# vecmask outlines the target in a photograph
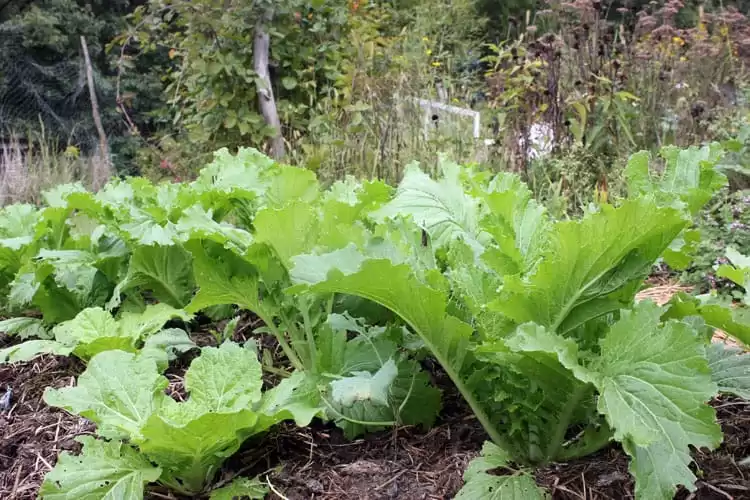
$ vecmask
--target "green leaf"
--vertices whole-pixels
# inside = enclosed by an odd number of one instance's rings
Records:
[[[202,491],[226,458],[235,453],[246,438],[253,434],[259,415],[247,410],[234,413],[202,413],[196,405],[173,403],[171,401],[156,414],[152,415],[142,429],[142,436],[137,442],[140,449],[154,462],[164,469],[162,480],[167,484],[182,484],[183,488],[194,494]]]
[[[191,242],[188,246],[193,256],[194,273],[199,288],[191,303],[185,308],[189,311],[196,312],[211,306],[230,304],[236,304],[241,307],[253,310],[258,302],[258,292],[259,278],[257,270],[248,262],[230,251],[212,242]]]
[[[224,195],[230,194],[244,198],[251,198],[263,194],[267,186],[267,181],[262,179],[263,175],[275,164],[272,160],[254,148],[239,148],[237,155],[232,155],[226,147],[214,152],[214,161],[202,169],[197,180],[190,185],[196,192],[204,194],[214,192]]]
[[[240,251],[246,250],[253,243],[253,237],[249,232],[226,223],[216,222],[213,217],[213,210],[206,211],[198,205],[194,205],[184,211],[176,226],[180,241],[185,242],[191,239],[206,239],[211,240],[222,245],[229,246]]]
[[[286,76],[281,79],[282,86],[287,90],[291,90],[293,89],[297,86],[297,82],[295,78],[287,76]]]
[[[10,335],[16,336],[22,340],[32,337],[40,339],[50,339],[50,334],[44,326],[43,321],[36,318],[18,317],[5,320],[0,321],[0,332]]]
[[[19,250],[32,242],[34,238],[36,225],[40,218],[40,214],[35,206],[28,204],[13,204],[0,209],[0,247],[7,248],[13,250]]]
[[[244,498],[261,500],[265,498],[268,492],[267,486],[257,478],[250,479],[242,477],[238,477],[226,486],[212,490],[209,499],[212,500],[239,500]]]
[[[673,146],[663,147],[660,154],[665,160],[666,164],[661,178],[649,173],[649,156],[647,152],[640,152],[631,156],[625,171],[630,196],[651,194],[657,197],[661,204],[668,205],[676,201],[683,201],[693,215],[726,183],[727,178],[715,167],[723,155],[723,150],[719,144],[713,143],[702,148],[692,147],[683,150]]]
[[[315,284],[326,280],[330,271],[335,269],[347,274],[352,274],[357,272],[366,258],[358,251],[355,245],[350,245],[345,248],[321,255],[304,254],[295,256],[291,259],[293,267],[290,272],[293,282],[298,283],[311,284]]]
[[[662,256],[664,260],[672,269],[679,270],[684,270],[693,263],[694,255],[700,242],[700,231],[696,230],[686,230],[674,241],[670,245],[664,252]]]
[[[294,258],[295,266],[291,272],[293,283],[312,285],[310,289],[315,292],[334,292],[345,293],[369,299],[387,308],[397,314],[420,336],[431,351],[435,354],[446,369],[457,373],[461,370],[472,331],[471,327],[452,316],[446,314],[447,294],[446,289],[432,287],[432,283],[443,285],[444,281],[439,272],[434,270],[428,272],[426,281],[420,281],[407,264],[394,265],[386,259],[367,259],[351,248],[318,256],[307,255]],[[301,287],[294,287],[288,291],[292,293]]]
[[[192,362],[185,376],[185,388],[190,394],[190,404],[197,405],[205,412],[235,412],[252,405],[261,399],[262,371],[256,356],[251,350],[245,349],[233,342],[225,342],[219,347],[204,347],[200,356]]]
[[[501,313],[517,324],[533,322],[563,333],[591,319],[616,310],[631,302],[637,286],[648,274],[654,261],[674,239],[688,222],[677,210],[657,207],[649,198],[625,202],[618,209],[604,204],[600,212],[589,215],[581,221],[559,222],[555,225],[548,247],[541,256],[541,262],[530,276],[506,276],[501,293],[490,305],[491,309]]]
[[[61,453],[54,469],[47,473],[39,492],[40,498],[50,500],[142,500],[144,495],[144,485],[158,480],[161,474],[161,469],[153,466],[150,462],[131,447],[118,441],[105,441],[96,439],[90,436],[80,436],[75,439],[84,446],[80,455],[74,456],[67,452]]]
[[[631,311],[622,311],[620,320],[613,325],[601,344],[601,355],[596,364],[598,375],[597,385],[600,393],[598,407],[615,432],[615,438],[621,441],[627,453],[632,457],[631,470],[636,480],[636,498],[671,499],[680,484],[693,491],[695,478],[688,466],[692,461],[689,446],[716,448],[722,441],[721,429],[716,421],[715,412],[706,402],[717,393],[705,355],[704,342],[686,323],[671,321],[660,325],[661,309],[651,302],[642,302]]]
[[[343,430],[349,439],[369,431],[379,430],[394,425],[419,425],[426,429],[432,426],[440,408],[440,393],[430,385],[429,378],[416,361],[405,359],[385,327],[368,327],[364,320],[352,318],[348,315],[331,314],[326,322],[334,331],[322,327],[317,335],[318,367],[328,384],[319,384],[330,417]],[[347,340],[348,332],[359,333],[354,339]],[[383,386],[377,387],[379,381]]]
[[[286,419],[293,419],[298,427],[303,427],[309,425],[313,418],[322,414],[323,407],[320,400],[319,392],[315,378],[311,377],[306,373],[299,371],[294,371],[290,377],[284,379],[275,387],[264,393],[258,412],[261,416],[261,428],[265,429],[276,423]]]
[[[108,307],[112,309],[120,304],[120,294],[124,293],[135,288],[151,291],[155,298],[176,308],[182,308],[188,304],[193,294],[195,286],[192,267],[192,256],[180,246],[137,246],[133,252],[126,277],[117,287]]]
[[[702,317],[709,326],[723,331],[745,345],[750,347],[750,310],[742,307],[734,307],[729,303],[709,297],[693,297],[682,292],[672,297],[663,316],[663,319],[681,319],[693,316]]]
[[[492,180],[486,191],[479,191],[489,212],[482,218],[481,227],[492,235],[497,246],[488,249],[482,259],[501,275],[525,272],[533,268],[545,248],[550,228],[550,223],[544,208],[535,201],[529,189],[522,183],[517,175],[506,173],[499,173]]]
[[[165,323],[171,320],[178,319],[187,322],[192,319],[192,315],[181,309],[176,309],[166,303],[155,304],[147,305],[142,312],[123,312],[117,322],[122,335],[128,335],[138,339],[143,339],[147,338],[161,330]]]
[[[351,376],[331,381],[331,394],[333,401],[346,407],[352,406],[355,402],[370,401],[377,405],[388,406],[388,395],[390,388],[398,373],[398,369],[394,360],[390,359],[374,374],[366,371],[353,371]]]
[[[72,345],[76,345],[80,343],[90,343],[103,337],[116,336],[120,336],[120,334],[117,323],[110,313],[101,308],[87,308],[77,314],[75,318],[57,325],[53,330],[56,339],[65,344]],[[130,337],[131,342],[135,339]]]
[[[168,361],[176,359],[178,355],[198,347],[190,338],[184,330],[176,329],[172,328],[161,331],[148,337],[145,342],[143,347],[143,351],[154,349],[166,353]]]
[[[486,442],[479,457],[471,461],[464,475],[465,485],[458,493],[454,499],[459,500],[543,500],[549,497],[546,492],[537,486],[533,475],[522,470],[510,475],[496,475],[490,474],[491,470],[509,467],[510,458],[501,448],[490,442]]]
[[[713,381],[717,384],[720,393],[732,394],[736,396],[747,400],[750,399],[750,354],[738,348],[724,345],[721,343],[712,343],[707,349],[707,353]]]
[[[478,201],[466,194],[462,188],[459,166],[441,160],[441,167],[443,171],[443,178],[439,181],[434,181],[420,169],[417,163],[408,164],[395,198],[380,209],[370,214],[373,219],[380,220],[402,216],[411,216],[416,224],[428,231],[435,248],[443,247],[456,239],[462,239],[479,253],[488,239],[479,226]]]
[[[742,254],[732,247],[726,248],[726,257],[730,260],[734,267],[727,265],[720,266],[717,271],[717,276],[729,279],[745,289],[744,304],[750,306],[750,258]]]
[[[270,244],[285,263],[290,261],[291,257],[308,252],[313,248],[318,236],[316,215],[307,202],[293,202],[280,209],[267,208],[259,212],[254,221],[256,239]]]
[[[92,358],[83,374],[79,376],[77,386],[58,389],[46,388],[43,398],[48,405],[63,408],[72,413],[80,415],[98,424],[98,434],[106,438],[125,438],[138,439],[141,434],[141,429],[154,411],[160,407],[166,398],[164,391],[168,383],[167,379],[160,375],[155,360],[116,350],[102,352]]]
[[[172,246],[177,239],[178,234],[175,225],[169,221],[162,223],[155,219],[147,213],[137,209],[133,208],[128,219],[130,222],[123,223],[120,228],[127,236],[141,246]]]
[[[142,438],[137,441],[141,450],[166,470],[166,482],[179,481],[191,492],[200,492],[224,460],[236,451],[247,437],[264,430],[259,424],[259,414],[250,410],[261,398],[261,368],[254,352],[231,342],[226,342],[217,348],[203,348],[201,356],[194,360],[185,376],[185,386],[189,393],[189,399],[183,403],[177,403],[170,399],[153,414],[142,428]]]
[[[278,208],[282,207],[291,202],[300,202],[311,203],[317,199],[319,195],[319,185],[315,173],[307,169],[286,165],[280,167],[274,171],[273,179],[265,194],[266,200],[270,207]]]
[[[52,340],[32,340],[2,349],[0,349],[0,364],[29,361],[43,354],[49,354],[67,356],[73,351],[73,347],[68,346]]]

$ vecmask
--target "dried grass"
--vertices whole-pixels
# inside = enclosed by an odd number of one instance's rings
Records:
[[[61,184],[80,182],[89,189],[98,190],[113,176],[110,164],[97,155],[91,157],[81,156],[76,148],[70,147],[63,152],[55,145],[39,141],[29,141],[28,146],[16,137],[6,142],[0,142],[0,206],[22,202],[38,204],[44,191]]]

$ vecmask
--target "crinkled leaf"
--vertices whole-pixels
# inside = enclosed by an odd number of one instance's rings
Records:
[[[706,402],[717,393],[705,355],[704,342],[686,323],[671,321],[660,325],[661,309],[651,302],[642,302],[631,311],[622,311],[620,320],[613,325],[601,344],[601,356],[596,364],[598,374],[596,384],[600,392],[599,411],[604,414],[615,432],[615,438],[623,442],[625,449],[632,458],[631,470],[636,480],[636,497],[652,499],[671,499],[679,484],[693,490],[695,477],[688,467],[692,460],[689,446],[715,448],[722,440],[721,429],[716,421],[715,412]]]
[[[261,366],[255,354],[250,349],[245,349],[233,342],[225,342],[219,347],[204,347],[200,357],[194,360],[185,374],[185,387],[190,395],[190,403],[198,406],[205,412],[235,412],[251,406],[261,399],[262,375]]]
[[[464,476],[465,484],[455,497],[456,500],[543,500],[549,497],[546,492],[537,486],[533,475],[523,471],[519,471],[511,475],[494,475],[490,473],[495,469],[509,467],[510,457],[501,448],[490,442],[486,442],[482,449],[481,455],[470,462]]]
[[[710,345],[707,349],[707,353],[713,381],[717,384],[719,392],[724,393],[731,394],[747,400],[750,399],[750,353],[746,353],[741,349],[725,345],[717,342]]]
[[[178,232],[175,224],[170,221],[162,222],[158,221],[144,211],[133,208],[128,219],[130,222],[123,223],[120,227],[123,232],[131,239],[141,246],[171,246],[178,240]]]
[[[696,316],[702,317],[706,324],[716,329],[720,329],[744,344],[750,347],[750,309],[739,307],[734,307],[729,303],[710,297],[693,297],[682,292],[672,297],[662,319],[681,319]]]
[[[0,332],[10,335],[16,336],[22,340],[24,340],[32,337],[40,339],[49,339],[51,336],[45,327],[43,321],[37,318],[20,317],[0,321]]]
[[[306,255],[295,258],[295,267],[291,270],[292,280],[298,283],[310,286],[312,291],[345,293],[366,298],[383,306],[400,316],[423,340],[428,349],[435,355],[446,370],[457,376],[462,367],[472,330],[469,325],[446,313],[447,293],[444,288],[436,288],[445,284],[439,271],[432,270],[425,275],[429,281],[421,281],[407,264],[394,265],[386,259],[367,259],[349,247],[344,259],[341,251],[319,256]]]
[[[175,359],[180,354],[197,347],[197,345],[193,342],[185,331],[180,329],[171,328],[159,332],[148,337],[144,344],[144,349],[155,348],[166,352],[170,360]]]
[[[148,305],[142,312],[123,312],[117,322],[122,335],[127,335],[139,339],[147,338],[160,331],[167,322],[171,320],[178,319],[187,322],[192,319],[192,315],[181,309],[177,309],[164,303]]]
[[[214,161],[202,169],[197,180],[191,186],[198,192],[215,192],[247,197],[251,195],[261,195],[266,189],[268,182],[263,179],[263,174],[275,164],[272,160],[254,148],[239,148],[237,155],[232,155],[226,147],[214,152]]]
[[[193,256],[194,272],[199,289],[192,301],[187,307],[188,311],[195,312],[208,307],[227,304],[236,304],[244,308],[253,309],[258,302],[258,288],[259,278],[258,273],[252,265],[234,253],[211,242],[193,242],[188,246]]]
[[[265,498],[268,492],[268,487],[257,478],[250,479],[248,478],[240,477],[235,479],[227,485],[220,488],[215,489],[211,491],[209,500],[238,500],[246,498],[253,500],[261,500]]]
[[[57,325],[53,330],[56,339],[65,344],[74,346],[81,343],[90,343],[102,338],[119,336],[120,334],[117,323],[110,313],[101,308],[87,308],[77,314],[75,318]],[[128,335],[131,344],[135,338]]]
[[[165,470],[164,478],[181,482],[185,488],[196,494],[201,491],[224,461],[238,450],[243,441],[253,434],[259,415],[248,410],[231,413],[203,413],[194,405],[174,403],[170,400],[157,414],[152,415],[142,428],[142,436],[137,442],[141,451]]]
[[[168,382],[158,371],[156,362],[152,359],[117,350],[103,351],[92,358],[83,374],[78,379],[77,386],[58,389],[46,388],[43,399],[48,405],[60,407],[98,423],[98,433],[105,438],[126,438],[137,439],[140,435],[141,429],[149,418],[162,404],[166,397],[164,391]]]
[[[501,293],[489,306],[518,324],[534,322],[562,333],[608,312],[614,311],[630,302],[633,296],[618,297],[616,293],[629,288],[635,294],[634,283],[640,283],[649,273],[653,263],[688,222],[677,210],[657,207],[650,199],[628,201],[618,208],[603,205],[600,212],[588,216],[581,221],[557,222],[548,249],[541,255],[541,263],[529,277],[506,276]]]
[[[412,163],[406,167],[403,179],[393,200],[378,210],[370,214],[374,219],[395,218],[401,216],[411,216],[416,224],[427,230],[435,247],[442,247],[459,238],[465,241],[480,254],[487,237],[479,227],[478,201],[465,193],[459,178],[460,166],[441,160],[443,176],[439,181],[434,181],[420,169],[418,163]]]
[[[13,250],[18,250],[24,246],[30,244],[33,240],[36,226],[39,219],[39,211],[33,205],[27,204],[14,204],[0,209],[0,247],[4,247]]]
[[[52,340],[31,340],[6,348],[0,350],[0,364],[5,363],[12,363],[29,361],[43,354],[49,354],[67,356],[73,351],[73,347],[62,344]]]
[[[124,293],[135,288],[151,291],[156,299],[177,308],[185,307],[194,293],[195,285],[194,281],[191,255],[180,246],[155,246],[137,246],[133,252],[130,261],[127,275],[114,291],[114,295],[109,305],[110,310],[120,304],[120,294]]]
[[[118,441],[104,441],[88,436],[81,436],[75,439],[83,445],[82,453],[76,457],[67,452],[61,454],[54,469],[47,473],[39,492],[40,498],[50,500],[143,500],[144,485],[158,480],[161,474],[161,469],[152,465],[146,458],[129,446]]]

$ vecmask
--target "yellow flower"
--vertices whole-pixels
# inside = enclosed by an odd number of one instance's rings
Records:
[[[64,153],[65,156],[72,158],[78,158],[80,154],[80,152],[79,148],[73,145],[69,145],[66,149]]]
[[[422,41],[427,42],[429,41],[429,38],[425,36],[423,38],[422,36]]]
[[[431,63],[432,66],[437,68],[438,67],[442,66],[442,63],[438,61],[435,61]]]
[[[432,50],[431,49],[427,49],[425,52],[425,54],[429,56],[430,55],[432,54]]]
[[[725,25],[723,25],[720,29],[720,34],[723,36],[727,36],[729,31],[729,28]]]
[[[676,36],[672,38],[672,41],[676,44],[677,44],[681,46],[685,45],[685,41],[680,37],[678,36]]]
[[[683,56],[680,57],[680,62],[686,62],[687,60],[687,58]]]

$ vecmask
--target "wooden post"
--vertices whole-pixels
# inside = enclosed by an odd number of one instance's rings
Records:
[[[94,122],[99,136],[100,146],[100,153],[104,162],[106,169],[105,175],[108,175],[111,170],[110,158],[107,138],[102,123],[99,111],[98,103],[96,95],[93,74],[93,70],[89,54],[85,37],[81,35],[81,44],[85,63],[87,79]],[[101,183],[107,179],[91,179],[96,184]]]
[[[273,18],[273,8],[268,6],[260,17],[256,25],[253,51],[254,69],[263,88],[258,88],[259,104],[260,110],[267,125],[273,128],[275,132],[271,139],[271,156],[278,161],[285,156],[285,147],[281,129],[281,125],[275,101],[269,73],[268,65],[270,42],[270,38],[266,28]]]

